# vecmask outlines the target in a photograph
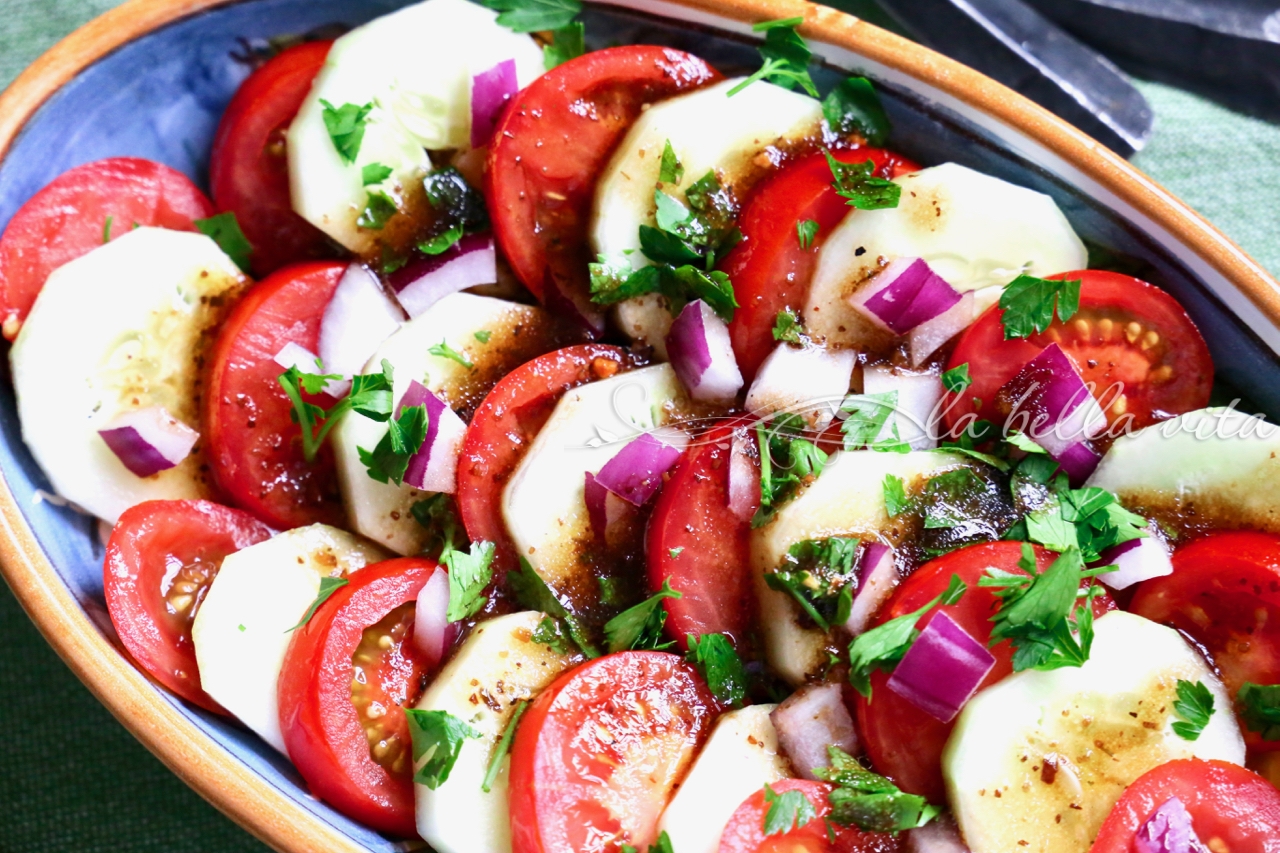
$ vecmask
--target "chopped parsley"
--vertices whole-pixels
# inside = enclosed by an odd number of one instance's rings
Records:
[[[307,624],[321,605],[326,601],[339,589],[350,582],[346,577],[322,577],[320,581],[318,593],[299,622],[284,632],[291,633]]]
[[[322,99],[322,120],[335,149],[344,163],[353,166],[358,156],[362,142],[368,117],[374,107],[371,102],[361,106],[348,103],[336,108],[330,103]]]
[[[828,127],[837,135],[861,134],[868,144],[877,147],[883,147],[889,139],[890,123],[878,96],[870,81],[862,77],[849,77],[837,84],[823,101],[822,108]]]
[[[771,589],[788,593],[823,631],[827,631],[835,624],[841,624],[849,618],[852,605],[852,596],[857,584],[856,568],[861,544],[857,538],[832,537],[825,539],[800,541],[789,547],[782,564],[773,572],[764,574],[766,583]]]
[[[721,633],[712,633],[699,636],[686,634],[688,651],[685,659],[698,670],[717,701],[726,706],[741,707],[745,700],[748,680],[745,666],[729,638]]]
[[[659,835],[657,842],[648,848],[648,853],[674,853],[671,841],[667,832],[664,830]],[[625,843],[621,845],[620,853],[640,853],[636,847]]]
[[[817,445],[801,437],[805,427],[803,419],[793,414],[778,414],[768,421],[757,422],[756,432],[761,464],[761,504],[751,522],[753,528],[761,527],[768,522],[784,503],[794,497],[800,486],[819,476],[826,465],[828,457]]]
[[[387,421],[388,429],[372,451],[359,447],[357,449],[360,460],[365,466],[370,477],[379,482],[401,485],[411,459],[420,449],[426,437],[428,428],[428,416],[425,404],[403,408],[398,416]]]
[[[424,189],[429,203],[448,228],[460,224],[466,233],[475,233],[489,228],[489,218],[482,194],[470,185],[455,167],[449,166],[431,171],[423,180]]]
[[[906,511],[910,507],[910,502],[906,496],[904,480],[900,477],[887,473],[882,483],[882,488],[886,510],[889,517],[894,518]]]
[[[807,825],[810,821],[816,818],[816,811],[812,802],[799,790],[792,790],[777,794],[768,783],[764,787],[764,800],[768,807],[764,820],[763,829],[765,836],[784,834]]]
[[[764,42],[758,47],[764,62],[761,68],[727,92],[730,98],[758,80],[766,80],[792,90],[798,85],[813,97],[817,98],[818,92],[808,70],[813,55],[804,40],[796,31],[796,27],[804,22],[803,16],[758,23],[753,26],[754,32],[766,32]]]
[[[905,655],[920,634],[915,626],[920,617],[937,605],[952,605],[958,602],[968,588],[958,576],[953,575],[944,591],[921,608],[911,613],[900,616],[867,631],[857,637],[849,647],[850,665],[849,681],[856,690],[867,699],[871,697],[870,674],[876,670],[890,672]]]
[[[497,23],[517,33],[526,33],[547,30],[555,30],[568,26],[582,10],[582,4],[577,0],[480,0],[481,5],[499,12]]]
[[[482,738],[482,734],[462,720],[445,711],[436,710],[404,709],[409,725],[415,767],[423,762],[414,775],[414,782],[434,790],[447,781],[466,740]]]
[[[452,248],[461,238],[464,234],[464,228],[460,223],[456,223],[448,229],[433,237],[418,244],[417,249],[425,255],[439,255]]]
[[[113,215],[109,215],[105,218],[102,235],[102,242],[104,245],[110,241],[111,237],[111,232],[114,218]]]
[[[481,788],[484,793],[490,793],[492,786],[501,770],[503,761],[509,754],[516,730],[520,720],[529,706],[529,700],[520,700],[515,703],[512,715],[508,721],[498,742],[494,747],[486,773],[482,782]]]
[[[434,356],[449,359],[469,370],[474,368],[474,364],[463,354],[451,347],[446,341],[442,340],[441,343],[432,346],[428,348],[428,353]]]
[[[280,375],[277,380],[292,403],[291,419],[301,427],[304,457],[309,463],[314,460],[328,433],[345,413],[352,411],[379,422],[389,421],[392,409],[392,365],[383,359],[381,373],[354,376],[349,394],[328,410],[304,400],[302,394],[316,395],[323,391],[330,380],[342,380],[342,375],[304,373],[292,366]]]
[[[393,174],[393,168],[377,162],[366,164],[362,169],[362,182],[363,186],[369,186],[380,184]]]
[[[234,212],[227,211],[205,219],[194,220],[193,224],[199,232],[211,238],[226,255],[244,272],[248,272],[253,248],[241,229]]]
[[[807,219],[796,222],[796,226],[798,241],[800,248],[806,250],[812,246],[817,234],[819,230],[819,224],[816,220]]]
[[[1026,514],[1026,538],[1059,553],[1078,547],[1085,563],[1096,562],[1104,551],[1118,544],[1149,536],[1146,519],[1124,508],[1114,494],[1098,487],[1071,489],[1065,475],[1059,473],[1054,477],[1044,505]],[[1029,472],[1039,474],[1057,464],[1046,456],[1035,454],[1019,466],[1019,473]]]
[[[773,340],[797,344],[803,344],[806,340],[805,330],[797,313],[792,309],[788,308],[779,311],[775,318],[775,322],[772,331]]]
[[[440,561],[448,568],[449,590],[447,621],[453,623],[473,616],[483,608],[489,599],[484,593],[493,577],[492,565],[496,546],[490,542],[472,542],[469,553],[456,550],[448,550],[443,553]]]
[[[999,300],[1005,339],[1025,338],[1034,333],[1042,333],[1053,323],[1055,313],[1063,323],[1073,317],[1079,308],[1081,280],[1062,281],[1041,279],[1028,275],[1020,275],[1005,288]]]
[[[954,394],[962,394],[973,384],[969,372],[969,366],[967,362],[945,371],[941,375],[941,382],[945,390]]]
[[[569,637],[588,658],[600,657],[600,652],[589,640],[585,627],[578,618],[569,612],[525,558],[520,556],[520,569],[508,573],[506,577],[516,601],[524,608],[543,612],[562,626],[558,631],[559,635]]]
[[[357,227],[368,230],[381,230],[392,217],[398,213],[397,203],[386,193],[380,190],[372,190],[367,193],[365,207],[357,219]]]
[[[901,439],[896,423],[888,424],[898,407],[898,394],[896,390],[877,394],[849,395],[841,404],[843,443],[844,450],[855,450],[863,447],[882,452],[909,452],[910,445]],[[890,435],[880,438],[886,426],[890,426]]]
[[[1202,681],[1192,682],[1180,679],[1176,683],[1177,700],[1173,704],[1174,712],[1181,718],[1171,724],[1172,731],[1186,741],[1197,741],[1215,711],[1214,696]]]
[[[481,330],[475,332],[473,336],[476,340],[483,344],[486,344],[491,340],[492,332],[488,330]]]
[[[452,495],[437,493],[411,504],[410,512],[415,521],[430,533],[422,552],[426,555],[438,558],[445,553],[468,545],[468,540],[457,511]]]
[[[1241,717],[1249,731],[1260,734],[1263,740],[1272,741],[1280,740],[1280,685],[1262,685],[1246,681],[1241,687],[1236,697],[1240,710]]]
[[[662,634],[666,619],[666,611],[661,602],[667,598],[678,599],[682,597],[681,593],[671,588],[669,580],[664,580],[661,590],[646,600],[624,611],[604,624],[606,647],[609,653],[635,649],[658,650],[670,647],[672,642],[663,642]]]
[[[566,632],[565,624],[561,621],[546,615],[541,621],[531,636],[532,641],[545,646],[557,653],[563,655],[569,654],[573,641]]]
[[[581,56],[586,52],[585,43],[585,28],[583,23],[575,21],[553,30],[551,42],[543,47],[544,67],[548,71],[570,60]]]
[[[855,759],[835,746],[828,746],[831,767],[814,770],[816,776],[837,786],[829,795],[831,810],[829,820],[845,826],[854,826],[866,832],[896,832],[922,827],[939,815],[943,809],[928,803],[924,797],[903,792],[889,780],[866,769]]]
[[[848,205],[863,210],[889,209],[898,207],[902,188],[892,181],[874,175],[875,163],[870,159],[861,163],[844,163],[836,159],[828,150],[824,150],[833,178],[833,186],[839,196],[846,198]]]
[[[684,170],[668,138],[665,142],[661,160],[658,181],[664,184],[679,184],[683,178]]]

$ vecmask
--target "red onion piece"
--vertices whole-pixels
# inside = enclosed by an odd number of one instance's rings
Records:
[[[1122,590],[1142,581],[1172,574],[1173,570],[1169,549],[1162,540],[1153,535],[1123,543],[1102,553],[1099,565],[1117,565],[1119,570],[1099,575],[1098,579],[1112,589]]]
[[[464,236],[448,249],[440,254],[424,256],[411,262],[387,279],[396,293],[396,298],[410,318],[421,316],[433,305],[444,297],[471,287],[495,283],[497,279],[496,252],[492,234],[472,234]]]
[[[1137,853],[1209,853],[1209,849],[1201,841],[1195,831],[1190,816],[1181,800],[1172,796],[1160,806],[1144,823],[1138,830],[1133,842],[1133,850]]]
[[[388,295],[375,275],[361,264],[351,264],[335,290],[321,322],[319,341],[319,352],[325,372],[349,377],[362,372],[368,360],[383,342],[400,327],[405,317],[398,304]]]
[[[563,283],[548,270],[544,280],[544,286],[542,298],[546,307],[554,313],[575,323],[585,329],[593,340],[603,337],[606,331],[606,319],[604,313],[584,294],[574,290]]]
[[[139,477],[148,477],[165,470],[175,467],[187,458],[199,438],[199,433],[174,418],[162,407],[148,407],[118,414],[98,431],[104,442],[130,472]]]
[[[630,442],[601,468],[595,476],[596,483],[635,506],[642,506],[661,488],[664,474],[675,465],[688,442],[688,436],[677,429],[661,429],[642,434]]]
[[[887,684],[889,688],[922,710],[944,723],[950,722],[973,695],[995,664],[995,659],[982,643],[976,640],[943,611],[937,611],[895,669]]]
[[[451,408],[415,379],[402,398],[397,409],[397,415],[405,408],[420,405],[426,405],[428,421],[426,436],[421,447],[410,459],[404,478],[406,484],[424,491],[452,494],[456,489],[456,467],[466,425]]]
[[[1080,441],[1070,444],[1056,453],[1051,453],[1052,458],[1058,463],[1063,472],[1067,474],[1070,484],[1074,487],[1078,488],[1090,477],[1101,461],[1102,457],[1088,441]]]
[[[730,511],[735,517],[744,522],[749,522],[754,516],[760,506],[761,496],[760,472],[756,464],[747,452],[747,438],[735,435],[732,441],[728,479],[728,493],[727,500]]]
[[[1001,399],[1007,401],[1012,409],[1005,428],[1021,431],[1056,457],[1075,444],[1094,437],[1107,428],[1106,418],[1071,358],[1055,343],[1044,349],[998,392]]]
[[[879,326],[898,335],[905,335],[916,327],[945,313],[961,300],[961,294],[934,272],[922,258],[899,258],[878,272],[871,280],[848,298],[849,304],[866,315]]]
[[[891,425],[896,424],[900,438],[908,442],[913,450],[929,450],[938,446],[938,432],[937,423],[941,413],[938,405],[944,393],[939,375],[902,373],[882,366],[864,368],[863,383],[865,395],[897,392],[897,406],[879,437],[883,439],[891,436]]]
[[[285,344],[272,359],[284,369],[296,368],[303,373],[315,374],[323,370],[323,366],[315,354],[296,343],[290,342]],[[324,388],[324,392],[338,399],[345,396],[350,389],[351,384],[350,380],[328,380]]]
[[[922,323],[910,331],[908,342],[912,365],[917,367],[924,363],[931,355],[957,335],[964,331],[976,319],[975,298],[972,291],[962,294],[960,300],[945,312],[932,319]]]
[[[746,396],[745,408],[759,418],[775,412],[790,412],[804,417],[812,428],[820,429],[830,423],[848,391],[857,353],[848,349],[829,349],[819,346],[797,347],[781,342],[762,364]]]
[[[860,557],[858,586],[853,600],[849,618],[844,624],[845,629],[855,637],[866,631],[876,613],[892,593],[900,581],[893,549],[879,542],[872,542],[866,546]]]
[[[457,625],[450,625],[447,619],[449,592],[448,574],[443,567],[438,567],[419,592],[416,602],[414,630],[414,642],[427,658],[427,665],[432,668],[439,664],[458,630]]]
[[[601,485],[591,472],[585,472],[584,496],[592,529],[598,541],[607,544],[617,539],[619,522],[627,517],[627,502]]]
[[[942,815],[920,828],[910,830],[905,833],[907,853],[971,853],[970,848],[965,844],[951,815]]]
[[[817,780],[814,770],[829,767],[830,763],[827,746],[836,746],[851,755],[858,753],[859,743],[853,720],[843,700],[843,691],[839,684],[825,682],[809,684],[799,689],[771,712],[770,719],[774,726],[780,747],[790,760],[794,770],[804,779]]]
[[[472,148],[479,148],[488,144],[493,134],[502,111],[506,104],[519,90],[515,60],[507,59],[473,77],[471,93],[471,122],[470,143]]]
[[[686,305],[672,325],[666,340],[669,359],[678,377],[693,399],[704,401],[726,401],[735,397],[744,382],[732,348],[727,325],[703,300],[696,300]]]

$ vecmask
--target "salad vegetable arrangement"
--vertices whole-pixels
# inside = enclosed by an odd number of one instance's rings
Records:
[[[292,760],[314,795],[370,827],[450,853],[726,853],[915,851],[1157,853],[1280,851],[1280,436],[1260,418],[1209,405],[1214,369],[1205,341],[1178,302],[1152,284],[1088,265],[1086,248],[1052,198],[951,163],[920,165],[893,151],[892,127],[871,83],[857,76],[818,92],[798,19],[759,23],[761,64],[743,77],[666,46],[626,45],[586,52],[577,0],[425,0],[326,42],[299,42],[261,63],[227,107],[211,157],[211,198],[164,165],[122,157],[74,167],[29,200],[0,238],[0,302],[25,441],[58,495],[108,524],[104,595],[121,644],[142,670],[189,703],[234,717]]]

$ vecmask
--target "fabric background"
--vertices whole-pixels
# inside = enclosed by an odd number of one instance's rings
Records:
[[[9,589],[0,583],[0,753],[0,853],[43,853],[47,851],[138,853],[224,853],[267,850],[188,789],[117,724],[51,651],[19,608]],[[1134,162],[1210,219],[1274,273],[1280,272],[1280,206],[1266,200],[1280,189],[1280,127],[1239,115],[1181,91],[1156,84],[1139,83],[1157,115],[1156,135]],[[73,28],[117,4],[117,0],[0,0],[0,86],[7,85],[24,67]]]

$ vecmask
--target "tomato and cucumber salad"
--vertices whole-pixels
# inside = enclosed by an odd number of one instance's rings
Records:
[[[108,523],[103,596],[122,646],[142,671],[186,702],[234,718],[293,763],[311,795],[365,827],[446,853],[883,853],[921,849],[1099,851],[1272,850],[1280,833],[1280,794],[1264,776],[1280,733],[1280,435],[1261,418],[1209,407],[1215,365],[1193,318],[1160,284],[1088,267],[1086,246],[1053,198],[953,163],[917,162],[911,136],[895,136],[870,80],[851,76],[814,98],[807,69],[775,53],[779,38],[799,51],[797,21],[770,22],[760,74],[729,78],[686,44],[577,45],[578,21],[556,21],[549,45],[469,0],[425,0],[327,41],[304,41],[265,59],[232,97],[211,150],[210,195],[167,166],[127,157],[81,165],[33,196],[0,237],[0,299],[24,438],[54,491]],[[424,33],[450,33],[425,76],[412,61]]]

